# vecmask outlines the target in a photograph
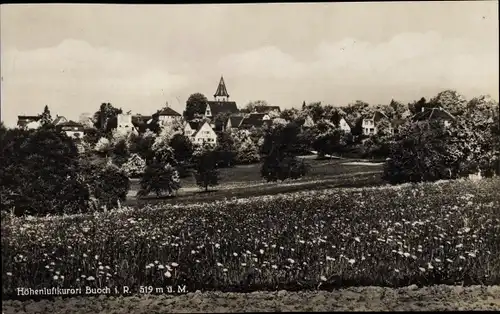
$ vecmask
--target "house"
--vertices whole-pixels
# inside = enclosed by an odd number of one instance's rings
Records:
[[[209,144],[216,145],[217,143],[217,135],[214,130],[207,121],[206,121],[198,123],[198,127],[194,133],[189,137],[194,144],[203,144],[207,143]],[[192,126],[195,126],[188,123],[186,124],[191,126],[190,127],[192,130]]]
[[[56,127],[56,129],[60,132],[65,132],[67,136],[75,138],[83,138],[85,132],[84,131],[84,126],[81,124],[70,120],[70,121],[59,123]]]
[[[53,124],[56,126],[62,123],[68,122],[68,120],[63,116],[59,116],[58,114],[54,120],[53,119]]]
[[[222,75],[219,84],[215,94],[214,95],[214,101],[208,101],[205,108],[205,112],[204,116],[207,118],[212,118],[216,116],[221,113],[235,114],[239,113],[239,109],[237,107],[236,102],[227,100],[229,99],[229,95]]]
[[[229,117],[225,126],[225,129],[228,130],[234,130],[238,129],[240,125],[244,118],[243,116],[235,115]]]
[[[25,129],[35,129],[39,127],[40,127],[40,125],[41,115],[34,116],[30,116],[20,115],[18,118],[17,126],[20,128]]]
[[[92,128],[94,125],[93,115],[89,113],[82,113],[79,117],[79,118],[78,122],[83,125],[87,128]]]
[[[198,122],[190,121],[188,122],[186,122],[184,126],[184,135],[189,138],[191,138],[193,134],[197,131],[201,123],[202,122]]]
[[[267,114],[263,113],[251,113],[243,118],[239,125],[238,129],[246,129],[259,128],[264,126],[269,125],[273,122],[272,121]]]
[[[346,133],[351,133],[351,131],[353,127],[351,123],[344,118],[346,117],[342,117],[339,122],[339,123],[338,127],[343,131]]]
[[[384,113],[380,111],[376,111],[371,118],[364,118],[362,122],[362,126],[363,134],[366,135],[374,135],[378,133],[378,130],[377,125],[381,122],[379,121],[385,120],[389,121],[389,119]],[[392,128],[390,128],[390,132],[392,133]]]
[[[433,108],[422,108],[422,111],[414,115],[412,118],[413,121],[439,121],[443,122],[444,126],[449,126],[452,122],[456,121],[456,118],[450,113],[441,107],[435,107]]]
[[[175,122],[180,122],[182,119],[182,115],[177,112],[168,106],[168,102],[166,106],[166,107],[161,110],[157,112],[156,116],[158,117],[159,124],[162,125],[166,125]]]
[[[138,134],[137,130],[132,121],[132,115],[129,113],[123,114],[123,113],[117,115],[117,124],[116,128],[118,133],[123,134],[134,133]]]

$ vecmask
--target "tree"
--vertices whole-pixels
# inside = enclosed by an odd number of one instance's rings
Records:
[[[324,125],[322,129],[321,126],[318,131],[319,134],[316,137],[312,145],[313,148],[317,151],[320,156],[331,155],[340,152],[345,143],[343,143],[344,135],[343,131],[331,125]]]
[[[321,104],[321,102],[317,102],[307,105],[304,111],[308,113],[310,115],[314,122],[316,122],[320,120],[324,117],[325,111]]]
[[[263,164],[261,168],[261,176],[269,181],[284,180],[287,178],[295,179],[306,174],[307,168],[305,164],[297,159],[294,155],[296,149],[295,147],[300,129],[295,123],[289,123],[286,125],[273,125],[270,129],[266,130],[264,137],[264,142],[262,148],[262,153],[265,155]]]
[[[236,159],[239,164],[250,164],[258,162],[260,159],[259,153],[257,148],[255,144],[250,138],[246,138],[238,147]]]
[[[0,192],[2,200],[0,206],[2,211],[13,210],[15,214],[20,215],[28,214],[33,215],[40,215],[83,212],[88,209],[87,204],[89,193],[82,178],[79,174],[78,152],[73,140],[64,134],[51,129],[42,128],[35,131],[30,131],[14,129],[6,130],[0,139],[0,163]]]
[[[86,130],[83,139],[83,141],[87,143],[91,148],[92,149],[94,149],[95,145],[99,142],[100,138],[104,137],[106,135],[101,130],[94,128],[88,128],[90,129]]]
[[[255,107],[262,107],[269,106],[269,104],[264,100],[258,100],[256,101],[252,101],[248,103],[245,107],[241,109],[241,112],[248,113],[255,112],[253,111],[257,108]]]
[[[211,150],[204,150],[199,157],[197,162],[195,174],[195,178],[197,185],[201,188],[205,189],[205,192],[209,192],[208,191],[209,186],[215,186],[219,184],[219,172],[217,168],[217,157],[215,152]]]
[[[146,164],[145,160],[141,158],[138,154],[134,153],[128,158],[127,162],[122,165],[122,170],[126,173],[128,177],[132,178],[136,178],[139,177],[144,174],[145,168],[146,168]]]
[[[89,191],[90,195],[93,200],[94,209],[97,210],[104,207],[108,209],[116,207],[120,203],[125,202],[130,186],[130,180],[126,173],[113,164],[108,162],[92,162],[92,160],[86,159],[81,159],[80,164],[82,169],[82,173]]]
[[[153,192],[159,197],[165,193],[172,195],[181,187],[180,182],[179,174],[175,166],[174,166],[169,163],[165,164],[156,159],[146,166],[145,170],[140,182],[140,189],[137,194],[138,197],[144,197]]]
[[[393,99],[392,99],[389,105],[390,108],[392,108],[393,114],[392,116],[389,116],[389,118],[396,119],[402,119],[405,112],[407,108],[400,102],[396,101]],[[386,111],[386,115],[388,114]]]
[[[40,121],[42,126],[48,125],[53,123],[53,122],[50,111],[47,105],[46,105],[42,114],[41,115],[41,119]]]
[[[220,112],[222,113],[218,113],[212,120],[216,130],[221,131],[225,129],[225,126],[231,114],[230,112]]]
[[[94,150],[100,154],[101,156],[108,157],[113,150],[113,147],[111,143],[107,138],[103,137],[101,137],[94,147]]]
[[[424,96],[419,101],[415,101],[411,103],[408,104],[408,108],[413,115],[414,115],[422,111],[422,108],[426,108],[430,106]]]
[[[488,175],[492,175],[498,165],[498,150],[488,133],[479,132],[469,125],[466,120],[459,120],[447,127],[438,122],[421,122],[410,124],[401,130],[391,148],[390,156],[384,171],[384,178],[392,183],[427,181],[433,181],[443,179],[454,179],[474,173],[480,170]]]
[[[106,134],[110,133],[112,129],[113,129],[111,125],[107,125],[112,118],[116,119],[117,115],[123,113],[123,110],[120,108],[116,108],[110,103],[102,103],[99,110],[94,114],[94,127],[106,133]],[[116,125],[116,120],[115,122]]]
[[[113,160],[114,164],[120,167],[127,161],[130,155],[128,144],[126,139],[120,139],[114,146],[112,149],[113,156]]]
[[[149,160],[153,158],[153,150],[152,148],[156,138],[156,134],[151,131],[145,131],[147,132],[137,135],[133,134],[129,139],[129,147],[130,153],[134,154],[138,154],[141,158],[145,160]]]
[[[175,159],[179,162],[186,163],[191,161],[194,150],[193,145],[189,138],[182,134],[175,134],[171,139],[169,144],[172,148],[174,152]]]
[[[225,167],[232,167],[236,162],[237,146],[236,148],[235,140],[233,137],[233,132],[222,132],[218,134],[217,146],[216,146],[215,150],[217,157],[218,165],[220,168]]]
[[[441,107],[446,110],[450,113],[455,116],[459,116],[463,115],[466,111],[467,105],[467,101],[464,96],[453,90],[446,90],[437,94],[434,98],[430,100],[431,107]]]
[[[183,114],[184,118],[187,120],[192,120],[195,116],[197,114],[202,115],[205,113],[206,107],[208,101],[207,99],[203,94],[199,93],[195,93],[191,95],[190,95],[187,101],[186,102],[186,108]]]

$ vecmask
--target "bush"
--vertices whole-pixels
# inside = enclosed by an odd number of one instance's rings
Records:
[[[130,187],[130,181],[125,171],[120,170],[116,165],[104,162],[101,160],[92,160],[86,159],[81,161],[83,172],[89,193],[94,202],[94,210],[104,206],[107,208],[113,208],[125,201]]]
[[[415,123],[405,128],[398,136],[396,141],[391,149],[390,157],[386,164],[384,171],[384,178],[392,183],[427,181],[433,181],[443,179],[453,179],[469,175],[480,170],[484,173],[492,173],[497,165],[498,151],[494,147],[489,133],[473,129],[463,121],[458,121],[446,128],[441,123]]]
[[[1,151],[0,158],[0,192],[2,201],[0,207],[2,211],[12,211],[17,215],[39,215],[84,212],[87,208],[87,202],[89,198],[88,191],[85,186],[83,178],[79,175],[78,152],[73,140],[64,134],[48,128],[42,128],[36,131],[26,131],[15,129],[2,131],[0,142]]]
[[[210,150],[204,150],[200,155],[197,162],[195,175],[195,179],[198,186],[208,192],[208,186],[215,186],[219,184],[219,173],[217,167],[217,157],[215,152]]]
[[[147,196],[153,192],[155,193],[157,197],[161,196],[165,193],[171,195],[180,188],[180,182],[178,170],[175,167],[168,163],[166,165],[157,160],[155,160],[147,166],[140,182],[140,189],[137,195],[139,197],[143,197]]]
[[[281,159],[275,158],[277,157],[273,155],[271,155],[266,157],[263,164],[261,168],[261,176],[269,182],[278,181],[278,180],[283,181],[287,179],[291,179],[294,180],[302,177],[306,175],[308,171],[308,166],[304,161],[297,158],[293,156],[286,156]]]
[[[146,165],[146,164],[145,160],[141,158],[138,154],[135,153],[130,156],[126,163],[125,162],[122,166],[123,171],[131,178],[136,178],[141,176],[144,172]]]

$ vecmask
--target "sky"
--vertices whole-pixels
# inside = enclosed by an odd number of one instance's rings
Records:
[[[498,1],[451,2],[401,2],[339,3],[140,5],[89,4],[43,5],[0,5],[1,47],[1,118],[8,127],[16,124],[18,115],[37,115],[48,104],[53,116],[59,114],[76,121],[80,114],[96,112],[102,102],[109,102],[125,111],[147,115],[168,104],[182,114],[189,94],[200,92],[212,100],[220,78],[223,74],[230,97],[241,107],[254,100],[263,100],[283,108],[300,107],[303,101],[310,102],[320,101],[324,104],[343,105],[359,100],[374,104],[387,104],[393,99],[407,103],[422,97],[431,98],[444,89],[454,89],[468,98],[487,94],[498,100],[499,88],[499,48]]]

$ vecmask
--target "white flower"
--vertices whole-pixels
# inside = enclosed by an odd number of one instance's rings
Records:
[[[191,254],[195,254],[196,252],[197,251],[193,250],[192,249]]]
[[[170,278],[171,277],[171,273],[168,271],[167,271],[164,273],[165,277]]]
[[[360,242],[360,238],[359,237],[355,237],[354,240],[358,242]]]
[[[325,281],[328,279],[324,276],[322,276],[320,277],[321,281]]]
[[[289,258],[286,260],[291,264],[293,264],[295,261],[293,259]]]
[[[215,246],[218,250],[220,248],[220,244],[216,243]]]
[[[227,272],[228,270],[229,269],[225,268],[224,267],[223,272]]]
[[[427,270],[425,268],[419,267],[419,269],[421,272],[425,272]]]
[[[248,265],[245,263],[241,263],[241,267],[242,266],[244,267]]]
[[[450,259],[446,259],[447,262],[452,263],[454,262]]]
[[[90,276],[86,279],[89,281],[92,281],[96,279],[92,276]]]
[[[430,269],[434,269],[433,265],[429,262],[428,265],[429,270]]]
[[[172,262],[171,265],[172,267],[176,267],[179,265],[175,262]]]
[[[158,269],[164,269],[164,266],[162,265],[158,265]]]
[[[348,263],[349,262],[352,266],[355,262],[355,259],[349,259]]]
[[[57,275],[54,275],[53,278],[54,280],[58,280],[59,279]]]
[[[236,257],[239,255],[235,252],[234,254],[233,252],[233,256]]]
[[[476,256],[473,252],[469,252],[468,255],[471,257],[476,257]]]
[[[218,262],[217,265],[218,267],[222,267],[223,265],[222,264]]]
[[[264,250],[262,249],[259,250],[259,251],[261,255],[264,254]]]
[[[275,269],[279,268],[275,265],[270,266],[274,269]]]
[[[10,272],[5,273],[8,275],[6,276],[12,276],[12,273]]]
[[[435,261],[439,263],[442,261],[438,258],[435,258]]]
[[[404,254],[405,257],[409,257],[410,255],[410,253],[406,252]]]

